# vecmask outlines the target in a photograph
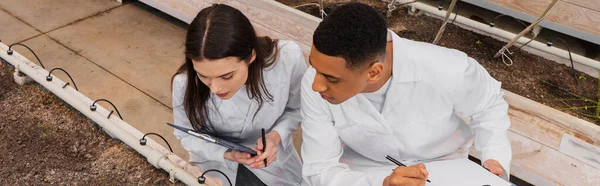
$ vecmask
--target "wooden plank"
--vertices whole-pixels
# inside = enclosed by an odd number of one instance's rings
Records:
[[[251,21],[256,30],[258,35],[267,36],[271,37],[275,39],[289,40],[293,41],[299,45],[302,50],[304,54],[306,64],[308,65],[308,55],[310,51],[311,47],[312,46],[307,45],[307,44],[296,41],[292,39],[288,36],[281,33],[275,31],[261,24],[254,21]]]
[[[511,163],[510,168],[511,176],[512,176],[516,177],[530,184],[535,185],[552,186],[556,186],[556,184],[552,182],[551,182],[544,178],[538,175],[523,169],[520,167],[515,165]],[[469,155],[474,157],[481,161],[481,154],[476,150],[474,146],[473,147],[468,150],[470,150]],[[513,180],[508,180],[511,181]]]
[[[308,26],[300,22],[296,22],[295,23],[293,19],[289,19],[297,16],[288,14],[286,15],[277,12],[281,11],[273,11],[268,7],[258,6],[260,1],[250,1],[228,0],[224,0],[223,2],[242,11],[248,18],[266,26],[276,31],[286,35],[293,39],[297,41],[308,45],[312,45],[312,34],[316,28],[316,25],[312,26]]]
[[[536,117],[543,121],[535,123],[546,135],[555,136],[551,138],[556,138],[556,135],[564,133],[574,136],[586,142],[600,147],[600,127],[587,121],[581,119],[547,106],[508,91],[504,90],[505,95],[503,96],[512,109],[520,111],[531,117]],[[523,134],[528,133],[534,136],[535,131],[518,130]],[[548,146],[557,147],[554,145],[550,145]],[[558,140],[559,144],[560,140]]]
[[[282,18],[287,19],[297,24],[310,30],[315,30],[321,20],[321,19],[305,13],[299,10],[295,9],[273,0],[255,0],[251,1],[239,0],[221,0],[224,1],[234,1],[243,2],[246,4],[251,6],[256,9],[260,9],[268,11],[274,15]]]
[[[512,164],[524,170],[537,175],[545,179],[558,185],[596,186],[600,184],[600,170],[580,161],[574,159],[556,150],[516,133],[510,132],[508,135],[511,142],[513,154]]]
[[[536,112],[528,109],[528,107],[524,107],[520,105],[514,106],[510,104],[515,101],[524,102],[528,102],[528,104],[540,104],[529,100],[522,100],[527,98],[519,97],[515,98],[516,94],[507,91],[503,91],[505,94],[505,98],[509,103],[509,111],[508,111],[511,122],[510,131],[527,137],[544,145],[554,149],[559,150],[563,135],[568,135],[579,136],[578,139],[592,146],[593,142],[590,137],[585,137],[585,135],[572,128],[563,127],[566,125],[564,124],[556,124],[556,120],[548,119],[535,113]],[[468,124],[471,120],[463,118]],[[551,113],[548,115],[554,115],[558,113]],[[555,110],[551,112],[559,112],[561,111]],[[574,118],[574,116],[568,116]]]
[[[600,170],[600,148],[589,144],[567,134],[564,134],[558,150],[563,153],[574,158],[586,163]]]
[[[561,1],[559,1],[555,7],[550,11],[545,20],[547,20],[586,32],[600,37],[600,16],[600,12],[592,10],[572,4]],[[525,1],[519,0],[487,0],[489,1],[530,15],[536,17],[541,15],[550,3],[550,0],[529,0]]]
[[[494,11],[503,14],[510,15],[516,18],[529,22],[533,22],[538,18],[529,14],[513,9],[504,6],[490,1],[485,0],[460,0],[470,4],[474,5]],[[545,28],[552,30],[572,36],[596,44],[600,44],[600,36],[574,28],[547,20],[543,20],[539,25]]]
[[[511,121],[509,136],[513,152],[513,160],[511,163],[511,174],[535,185],[597,185],[600,181],[600,169],[587,162],[568,155],[565,151],[563,135],[571,135],[575,136],[584,143],[593,147],[593,138],[586,136],[600,131],[600,127],[564,113],[515,94],[504,90],[505,98],[510,105],[509,114]],[[472,149],[470,154],[479,158],[478,153]],[[582,132],[584,130],[590,133],[586,135]],[[589,172],[595,172],[599,174],[589,174]],[[560,167],[566,167],[564,170]]]
[[[560,0],[562,1],[585,8],[592,10],[599,11],[600,13],[600,3],[596,0]]]
[[[204,0],[200,1],[190,0],[139,0],[142,2],[160,10],[168,14],[189,24],[201,9],[208,7],[215,3],[227,4],[241,11],[250,19],[258,34],[272,37],[278,39],[294,40],[303,50],[308,64],[308,55],[312,41],[312,33],[317,26],[320,19],[309,15],[276,2],[274,3],[263,0],[246,1],[234,0]],[[295,12],[294,16],[289,16],[290,12]]]
[[[270,2],[267,0],[255,0],[251,1],[237,0],[204,0],[200,1],[194,0],[140,0],[143,2],[159,9],[185,22],[190,23],[200,10],[215,3],[227,4],[241,11],[251,20],[282,34],[287,36],[292,39],[310,46],[312,43],[312,33],[317,26],[320,19],[301,12],[276,2]],[[291,16],[290,12],[298,11]]]
[[[514,132],[530,138],[554,149],[558,149],[561,141],[562,135],[565,131],[555,125],[549,123],[540,118],[530,114],[521,110],[515,109],[511,107],[509,110],[509,114],[511,122],[510,130]]]
[[[508,135],[512,149],[513,158],[511,162],[511,174],[532,184],[537,185],[560,185],[595,186],[600,185],[600,170],[564,154],[555,149],[540,143],[520,134],[509,131]],[[480,154],[474,148],[470,148],[470,155],[480,159]]]

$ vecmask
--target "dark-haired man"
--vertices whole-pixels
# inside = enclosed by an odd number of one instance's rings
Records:
[[[435,160],[458,158],[466,158],[474,140],[477,151],[481,151],[481,159],[485,168],[498,175],[507,174],[511,159],[511,148],[506,134],[510,124],[507,112],[508,108],[501,91],[501,83],[492,78],[482,66],[462,52],[430,44],[403,39],[387,29],[385,19],[372,7],[358,3],[351,3],[338,7],[320,23],[313,36],[313,44],[309,58],[311,65],[304,76],[302,86],[303,143],[302,147],[303,167],[303,177],[312,185],[424,185],[428,174],[424,162]],[[386,159],[387,154],[410,167],[398,167]],[[458,116],[471,119],[470,126]]]

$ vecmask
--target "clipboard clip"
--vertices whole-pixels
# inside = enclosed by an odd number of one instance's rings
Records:
[[[214,139],[208,135],[206,134],[200,134],[191,130],[186,131],[191,134],[194,135],[210,142],[214,143],[218,143],[218,140]]]
[[[208,141],[212,143],[214,143],[220,145],[225,146],[231,149],[236,147],[234,147],[226,143],[224,143],[219,140],[215,139],[210,136],[206,134],[200,134],[193,131],[188,131],[191,133],[195,133],[193,134]]]

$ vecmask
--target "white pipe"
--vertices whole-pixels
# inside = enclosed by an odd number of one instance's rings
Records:
[[[174,178],[183,182],[188,185],[200,185],[197,181],[197,176],[187,171],[192,167],[180,158],[164,148],[150,138],[146,138],[148,143],[144,146],[140,145],[139,140],[143,135],[142,133],[124,121],[117,117],[113,117],[107,118],[109,111],[97,104],[97,111],[91,111],[90,106],[93,101],[70,86],[63,88],[61,87],[66,83],[55,76],[52,81],[46,81],[46,76],[50,72],[33,63],[15,51],[11,56],[7,54],[8,47],[0,42],[0,57],[15,67],[19,71],[23,73],[53,93],[83,114],[98,124],[110,135],[117,138],[145,157],[153,165],[158,168],[161,168],[170,173]],[[214,185],[215,181],[207,177],[207,183]],[[183,166],[186,170],[182,169]]]
[[[489,25],[474,21],[468,18],[459,15],[456,19],[455,24],[464,28],[475,31],[473,28],[482,32],[478,32],[492,37],[498,36],[504,39],[510,40],[517,36],[516,34],[494,27],[490,27]],[[539,42],[534,40],[524,47],[523,48],[529,47],[530,48],[560,57],[565,59],[569,59],[569,54],[567,51],[554,47],[549,47],[544,43]],[[586,70],[581,70],[585,73],[593,77],[598,78],[598,73],[596,70],[600,70],[600,62],[594,60],[574,53],[572,53],[573,62],[581,64],[587,67],[595,69],[594,71]],[[435,7],[422,3],[414,3],[410,6],[435,16],[439,18],[440,17],[444,17],[446,12],[445,10],[440,10]],[[516,41],[522,45],[531,39],[525,38],[521,38]],[[566,65],[570,66],[570,63]]]

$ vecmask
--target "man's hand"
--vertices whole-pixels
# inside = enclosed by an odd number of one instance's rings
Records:
[[[498,175],[498,176],[502,175],[503,171],[503,169],[502,167],[498,161],[492,159],[488,159],[483,163],[483,167],[485,168],[492,173]]]
[[[395,169],[392,174],[384,179],[383,186],[424,186],[428,177],[428,173],[426,169],[424,164],[419,164],[407,167],[400,166]]]

